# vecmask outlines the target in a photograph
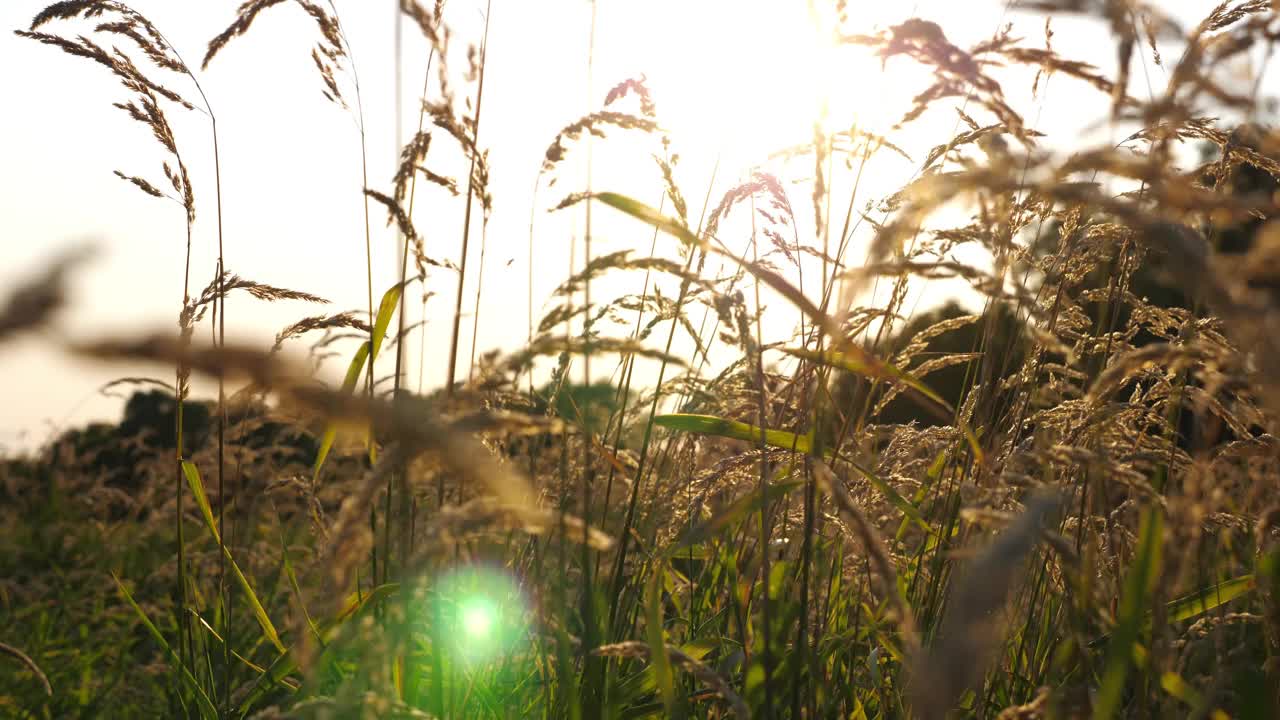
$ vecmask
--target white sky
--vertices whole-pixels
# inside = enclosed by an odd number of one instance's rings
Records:
[[[553,306],[548,296],[568,272],[571,242],[582,235],[582,207],[549,216],[544,210],[585,185],[586,146],[574,145],[553,189],[543,184],[531,207],[531,192],[546,148],[560,128],[601,104],[609,86],[646,72],[681,159],[678,177],[696,222],[717,157],[721,164],[710,194],[712,203],[774,149],[808,140],[819,97],[828,99],[832,125],[888,126],[928,78],[902,57],[882,72],[878,62],[845,49],[834,55],[814,47],[803,0],[652,0],[644,3],[599,0],[591,87],[587,65],[591,5],[585,0],[494,0],[480,142],[489,148],[495,209],[488,231],[477,349],[516,348],[526,336],[529,219],[534,211],[534,317]],[[97,394],[102,383],[131,374],[171,379],[171,369],[89,365],[59,351],[64,341],[173,328],[181,300],[185,231],[180,208],[144,195],[111,175],[115,169],[159,183],[162,154],[146,130],[109,105],[128,96],[104,68],[8,33],[25,26],[46,0],[4,0],[0,10],[0,228],[0,290],[11,287],[64,248],[91,239],[102,252],[78,274],[73,302],[51,330],[0,347],[0,446],[31,446],[66,424],[117,416],[120,401]],[[228,335],[266,346],[278,329],[305,315],[366,307],[359,143],[350,116],[321,98],[322,86],[309,57],[314,25],[291,3],[264,11],[246,37],[235,39],[200,77],[219,119],[226,255],[229,270],[253,280],[314,293],[334,301],[328,308],[233,297],[228,303]],[[361,77],[367,118],[370,186],[388,191],[395,161],[394,76],[395,0],[336,0]],[[1043,17],[1008,11],[999,0],[906,0],[876,3],[850,2],[852,17],[868,32],[914,15],[935,21],[962,47],[990,36],[1004,20],[1033,47],[1043,44]],[[1010,103],[1053,142],[1072,143],[1105,116],[1105,101],[1078,82],[1059,75],[1038,99],[1029,96],[1030,72],[1006,82]],[[194,289],[210,281],[216,251],[212,160],[203,115],[170,110],[199,204],[192,267]],[[138,0],[133,5],[164,31],[192,66],[198,64],[207,41],[230,22],[239,0]],[[657,204],[660,190],[646,143],[630,142],[615,138],[593,144],[593,184]],[[458,260],[463,202],[421,182],[415,218],[433,256]],[[427,388],[443,384],[456,283],[441,271],[429,280],[425,372]],[[1110,70],[1114,49],[1107,28],[1096,21],[1056,18],[1054,49]],[[601,207],[593,215],[594,254],[629,248],[647,254],[651,232]],[[412,133],[427,51],[414,26],[404,23],[403,125]],[[395,240],[376,204],[373,212],[375,299],[395,278]],[[936,111],[916,131],[892,137],[918,160],[956,127],[951,111]],[[903,183],[917,166],[885,155],[864,181],[858,206]],[[482,2],[451,0],[446,12],[458,52],[479,39]],[[458,155],[440,133],[427,165],[458,176]],[[1195,21],[1216,3],[1189,0],[1162,6],[1183,21]],[[595,288],[597,302],[638,288],[637,279],[611,279]],[[473,312],[479,233],[473,235],[464,312]],[[1130,91],[1145,96],[1143,67],[1158,92],[1165,77],[1146,57]],[[799,216],[811,216],[808,185],[795,185],[791,200]],[[794,181],[812,175],[802,163],[774,170]],[[472,342],[470,316],[463,321],[462,368]],[[777,332],[785,333],[795,316],[777,312]],[[452,61],[455,76],[466,66],[461,52]],[[836,178],[836,198],[849,186],[846,178]],[[414,337],[410,378],[418,375]],[[53,24],[44,30],[72,32],[71,26]],[[420,320],[421,308],[411,305],[410,322]],[[176,79],[172,84],[190,97],[189,86]]]

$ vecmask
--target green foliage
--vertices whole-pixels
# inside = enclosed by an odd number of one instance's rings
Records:
[[[619,389],[609,383],[598,382],[587,385],[569,382],[557,384],[547,384],[535,394],[532,411],[539,414],[546,414],[549,401],[554,403],[552,414],[593,434],[603,436],[610,427],[610,422],[620,412],[627,408],[634,408],[634,398],[632,393],[625,398],[621,396]],[[627,432],[623,436],[633,440]]]

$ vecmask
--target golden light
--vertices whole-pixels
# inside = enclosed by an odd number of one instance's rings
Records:
[[[816,121],[829,133],[856,125],[875,131],[885,130],[897,118],[905,96],[902,84],[894,84],[867,50],[839,43],[837,21],[829,8],[810,7],[809,3],[772,0],[720,0],[705,2],[659,0],[636,8],[601,6],[602,32],[599,41],[611,56],[625,58],[623,71],[647,76],[662,119],[681,147],[695,146],[700,154],[717,154],[731,166],[749,166],[762,162],[772,151],[812,141]],[[871,31],[870,19],[859,31]]]

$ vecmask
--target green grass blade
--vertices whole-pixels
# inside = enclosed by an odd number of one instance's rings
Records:
[[[1147,602],[1160,572],[1163,538],[1163,516],[1158,509],[1151,508],[1144,514],[1139,531],[1139,542],[1132,565],[1127,575],[1116,629],[1109,644],[1103,678],[1094,707],[1093,720],[1110,720],[1120,708],[1134,647],[1142,630]]]
[[[252,585],[232,557],[230,551],[223,545],[223,551],[237,581],[245,595],[250,605],[254,615],[268,641],[281,653],[286,651],[278,633]]]
[[[675,700],[675,692],[670,660],[667,655],[663,625],[662,580],[664,569],[660,563],[651,573],[646,584],[644,595],[646,622],[646,638],[650,648],[650,666],[653,671],[657,686],[668,716],[674,712]]]
[[[598,200],[677,238],[683,242],[692,246],[696,246],[701,244],[697,237],[684,224],[673,218],[664,215],[654,208],[631,198],[613,192],[602,192],[590,196],[594,199]]]
[[[1251,591],[1256,587],[1253,574],[1249,574],[1221,582],[1201,589],[1181,598],[1172,601],[1165,606],[1169,622],[1175,622],[1187,620],[1214,609]]]
[[[252,586],[221,540],[198,469],[191,461],[182,461],[182,468],[207,527],[221,548],[237,582],[241,587],[250,605],[252,611],[266,637],[281,653],[285,652],[285,648],[280,639],[277,631]]]
[[[363,610],[389,597],[399,591],[399,583],[389,583],[376,587],[368,592],[350,595],[339,612],[333,617],[321,622],[315,631],[322,646],[334,631],[349,619]],[[257,701],[266,695],[273,687],[286,684],[286,677],[298,668],[293,653],[287,652],[278,657],[257,680],[253,688],[239,706],[238,711],[241,716],[247,715]]]
[[[189,612],[195,619],[198,625],[206,634],[214,639],[220,645],[225,645],[226,643],[222,635],[216,631],[210,623],[193,608],[189,608]],[[267,670],[243,655],[234,649],[230,649],[231,655],[247,667],[257,673],[265,673]],[[276,657],[284,657],[284,653]]]
[[[654,424],[665,428],[698,434],[711,435],[750,442],[758,442],[761,437],[760,429],[753,425],[709,415],[689,414],[668,414],[654,417]],[[806,435],[799,435],[784,431],[765,429],[764,434],[764,441],[766,445],[807,454],[812,451],[812,439]]]
[[[365,363],[369,355],[369,344],[366,342],[361,345],[349,365],[342,386],[342,391],[347,394],[351,394],[363,371]],[[313,469],[313,479],[318,480],[320,471],[336,438],[337,430],[337,424],[331,421],[326,424]]]
[[[373,366],[385,337],[393,316],[398,307],[403,288],[402,284],[398,283],[385,292],[380,302],[378,311],[375,317],[369,361],[371,367]],[[376,464],[377,460],[377,447],[371,433],[368,437],[368,454],[371,463]]]
[[[373,359],[375,360],[385,337],[393,316],[397,308],[403,288],[399,283],[385,292],[380,302],[375,319],[372,336],[373,352]]]
[[[371,364],[375,361],[399,302],[403,289],[403,285],[397,284],[385,292],[381,299],[375,319],[370,342],[363,343],[351,360],[342,384],[342,392],[348,394],[353,392],[364,370],[366,360]],[[326,424],[313,468],[313,479],[318,480],[319,474],[336,439],[338,425],[332,421]],[[376,452],[370,443],[370,459],[376,462]]]
[[[237,714],[241,717],[247,716],[257,702],[262,698],[273,688],[285,683],[287,676],[297,669],[297,663],[293,660],[293,653],[285,653],[277,657],[267,669],[259,676],[248,694],[237,708]]]
[[[183,681],[192,691],[201,710],[202,716],[212,718],[218,717],[217,709],[197,680],[176,654],[157,627],[151,622],[149,618],[117,576],[112,571],[111,575],[122,595],[135,612],[152,637],[164,652],[172,664],[179,669]]]
[[[352,593],[348,596],[342,608],[334,617],[324,621],[319,626],[321,635],[327,639],[331,632],[353,616],[365,609],[393,595],[399,591],[400,583],[387,583],[364,592]]]
[[[183,460],[182,469],[194,496],[197,505],[200,510],[206,525],[212,532],[216,540],[220,542],[220,537],[217,527],[198,468],[190,461]]]
[[[281,549],[284,569],[301,612],[310,630],[317,640],[322,640],[321,634],[306,606],[303,597],[303,593],[290,559],[287,545],[282,536],[281,541]]]
[[[1228,580],[1203,588],[1166,604],[1165,613],[1168,622],[1173,623],[1188,620],[1221,606],[1256,589],[1257,583],[1254,574],[1248,574]],[[1111,639],[1110,633],[1099,637],[1089,643],[1089,648],[1100,648]],[[1152,613],[1147,613],[1144,622],[1144,628],[1149,627],[1152,619]]]
[[[916,391],[935,403],[949,414],[954,414],[954,408],[944,399],[918,378],[888,362],[836,351],[819,352],[803,348],[782,348],[783,352],[792,356],[846,370],[851,373],[873,378],[894,381]]]

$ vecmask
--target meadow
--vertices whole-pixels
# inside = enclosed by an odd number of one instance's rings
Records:
[[[451,30],[439,4],[400,0],[404,21],[430,47],[418,126],[409,131],[392,178],[361,176],[364,267],[350,269],[365,307],[300,316],[266,345],[238,341],[226,298],[320,308],[324,298],[237,274],[234,235],[224,233],[217,109],[200,84],[208,70],[246,44],[273,42],[260,17],[301,10],[311,34],[315,84],[365,147],[365,101],[337,1],[247,0],[197,48],[174,48],[161,28],[120,0],[62,0],[42,10],[17,36],[82,60],[86,77],[116,84],[122,110],[154,144],[151,156],[123,158],[119,179],[163,205],[187,252],[175,329],[62,343],[78,359],[146,365],[157,372],[112,384],[127,400],[120,421],[66,429],[37,450],[0,458],[0,716],[20,718],[968,718],[1280,718],[1280,443],[1272,432],[1280,410],[1280,134],[1267,124],[1266,64],[1280,36],[1280,6],[1271,0],[1223,1],[1189,26],[1138,0],[1036,0],[1016,3],[1045,17],[1043,36],[1020,38],[1001,28],[975,46],[954,45],[945,24],[918,17],[870,32],[850,21],[856,4],[816,2],[835,42],[924,70],[909,109],[886,134],[816,122],[811,143],[775,150],[795,177],[758,168],[723,194],[680,184],[681,147],[644,77],[619,78],[593,109],[550,137],[534,194],[585,220],[585,241],[550,299],[527,298],[528,332],[517,350],[475,348],[481,295],[488,221],[494,202],[535,205],[534,198],[494,197],[483,120],[488,27],[474,38]],[[1102,99],[1118,143],[1045,137],[997,77],[1021,67],[1038,91],[1073,83]],[[82,254],[65,255],[19,286],[0,288],[0,345],[43,331],[64,304]],[[561,170],[625,136],[653,175],[648,201]],[[1054,49],[1053,22],[1083,15],[1107,32],[1096,58],[1066,58]],[[417,319],[442,276],[449,278],[447,347],[428,347]],[[918,169],[904,187],[872,196],[862,178],[885,153],[906,158]],[[376,285],[373,236],[385,223],[398,233],[399,281]],[[900,147],[897,135],[940,112],[956,124],[921,154]],[[609,218],[646,239],[630,249],[592,252],[592,226]],[[426,194],[456,204],[465,221],[445,234],[421,205]],[[212,279],[192,273],[192,235],[217,237]],[[439,387],[409,377],[428,351],[448,358]],[[965,301],[917,307],[919,286],[963,288]],[[1222,72],[1244,56],[1262,60],[1245,80]],[[212,156],[210,173],[189,172],[186,152]],[[527,271],[536,273],[532,226]]]

